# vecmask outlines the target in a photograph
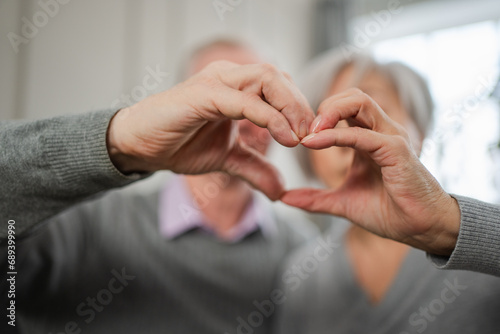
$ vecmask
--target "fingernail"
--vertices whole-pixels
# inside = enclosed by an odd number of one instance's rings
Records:
[[[312,133],[314,134],[311,134],[303,138],[301,142],[302,144],[308,141],[316,136],[316,133]]]
[[[313,128],[312,133],[315,133],[317,129],[318,129],[322,119],[322,117],[320,114],[314,121],[312,126]]]
[[[299,130],[299,134],[300,138],[305,138],[303,137],[307,136],[307,130],[306,121],[304,120],[300,123]]]
[[[296,142],[300,142],[300,140],[296,134],[295,134],[293,130],[291,130],[291,134],[294,141]]]

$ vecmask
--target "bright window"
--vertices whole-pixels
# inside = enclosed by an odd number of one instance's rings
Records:
[[[434,130],[425,142],[422,160],[447,190],[452,193],[461,194],[492,202],[500,202],[500,155],[494,147],[499,140],[500,134],[500,110],[498,102],[489,97],[499,77],[500,54],[500,22],[489,21],[475,24],[378,42],[373,48],[376,57],[382,61],[401,61],[413,67],[427,78],[436,103]]]

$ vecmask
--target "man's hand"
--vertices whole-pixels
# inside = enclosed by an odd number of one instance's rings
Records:
[[[356,154],[346,181],[342,187],[336,191],[312,189],[301,189],[289,191],[282,197],[282,201],[290,205],[310,211],[328,213],[344,217],[377,235],[399,241],[435,254],[448,255],[453,251],[458,236],[460,221],[460,211],[455,199],[445,192],[434,178],[420,162],[411,145],[410,139],[403,126],[390,119],[372,99],[358,89],[352,89],[332,97],[323,102],[318,111],[318,115],[311,127],[311,134],[302,141],[305,147],[313,149],[322,149],[334,146],[355,148]],[[347,120],[350,126],[346,128],[334,128],[340,120]]]
[[[290,147],[296,146],[302,138],[306,136],[314,116],[305,98],[287,76],[270,65],[238,65],[224,61],[212,63],[198,74],[167,91],[149,97],[133,106],[119,111],[111,121],[108,134],[108,151],[113,162],[119,170],[125,173],[136,172],[153,172],[159,170],[170,170],[177,173],[190,174],[197,174],[215,171],[224,171],[241,177],[273,199],[278,199],[284,190],[280,175],[274,167],[266,161],[262,155],[244,145],[239,139],[237,127],[234,121],[245,118],[259,126],[267,128],[276,141],[283,145]]]

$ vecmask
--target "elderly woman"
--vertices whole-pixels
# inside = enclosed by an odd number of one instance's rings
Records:
[[[324,242],[313,243],[292,255],[283,270],[281,281],[287,298],[278,310],[277,332],[285,334],[305,333],[497,333],[500,329],[500,319],[497,315],[500,308],[500,279],[491,276],[463,271],[439,271],[427,260],[424,252],[394,241],[380,237],[358,226],[333,217],[332,226],[325,233],[326,243],[335,249],[329,252],[319,248]],[[357,56],[347,60],[340,52],[334,51],[323,56],[309,67],[302,82],[303,89],[313,108],[317,109],[324,99],[353,87],[357,87],[372,97],[391,119],[405,127],[411,138],[415,150],[419,151],[432,119],[432,100],[424,80],[410,68],[399,63],[380,64],[368,56]],[[300,156],[301,165],[310,176],[314,177],[331,189],[340,189],[348,182],[371,182],[362,178],[365,174],[356,162],[360,157],[350,148],[332,147],[324,150],[310,151],[302,150]],[[347,126],[344,120],[336,126]]]

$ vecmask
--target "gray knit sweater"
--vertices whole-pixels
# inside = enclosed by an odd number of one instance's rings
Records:
[[[116,111],[103,111],[74,116],[66,116],[37,121],[0,121],[0,173],[1,177],[0,188],[0,213],[3,221],[0,225],[0,241],[6,237],[8,220],[15,220],[17,236],[34,226],[41,221],[90,196],[105,190],[125,185],[139,178],[137,175],[125,176],[116,169],[109,158],[106,145],[106,135],[110,120]]]
[[[459,235],[455,249],[450,257],[446,257],[430,255],[431,259],[438,268],[445,269],[456,269],[469,270],[493,275],[500,276],[500,206],[496,206],[472,199],[461,196],[454,195],[460,205],[461,215],[461,223]]]
[[[238,333],[238,327],[251,325],[255,333],[269,333],[271,316],[264,316],[258,305],[270,298],[278,268],[287,254],[306,240],[300,226],[277,221],[278,232],[273,237],[264,236],[260,230],[233,244],[219,241],[216,237],[201,230],[193,230],[173,240],[167,240],[159,233],[158,218],[159,194],[155,193],[147,196],[114,191],[103,197],[72,208],[51,220],[17,244],[17,285],[18,325],[22,333],[60,333],[69,323],[87,333]],[[253,319],[252,312],[259,312]]]

